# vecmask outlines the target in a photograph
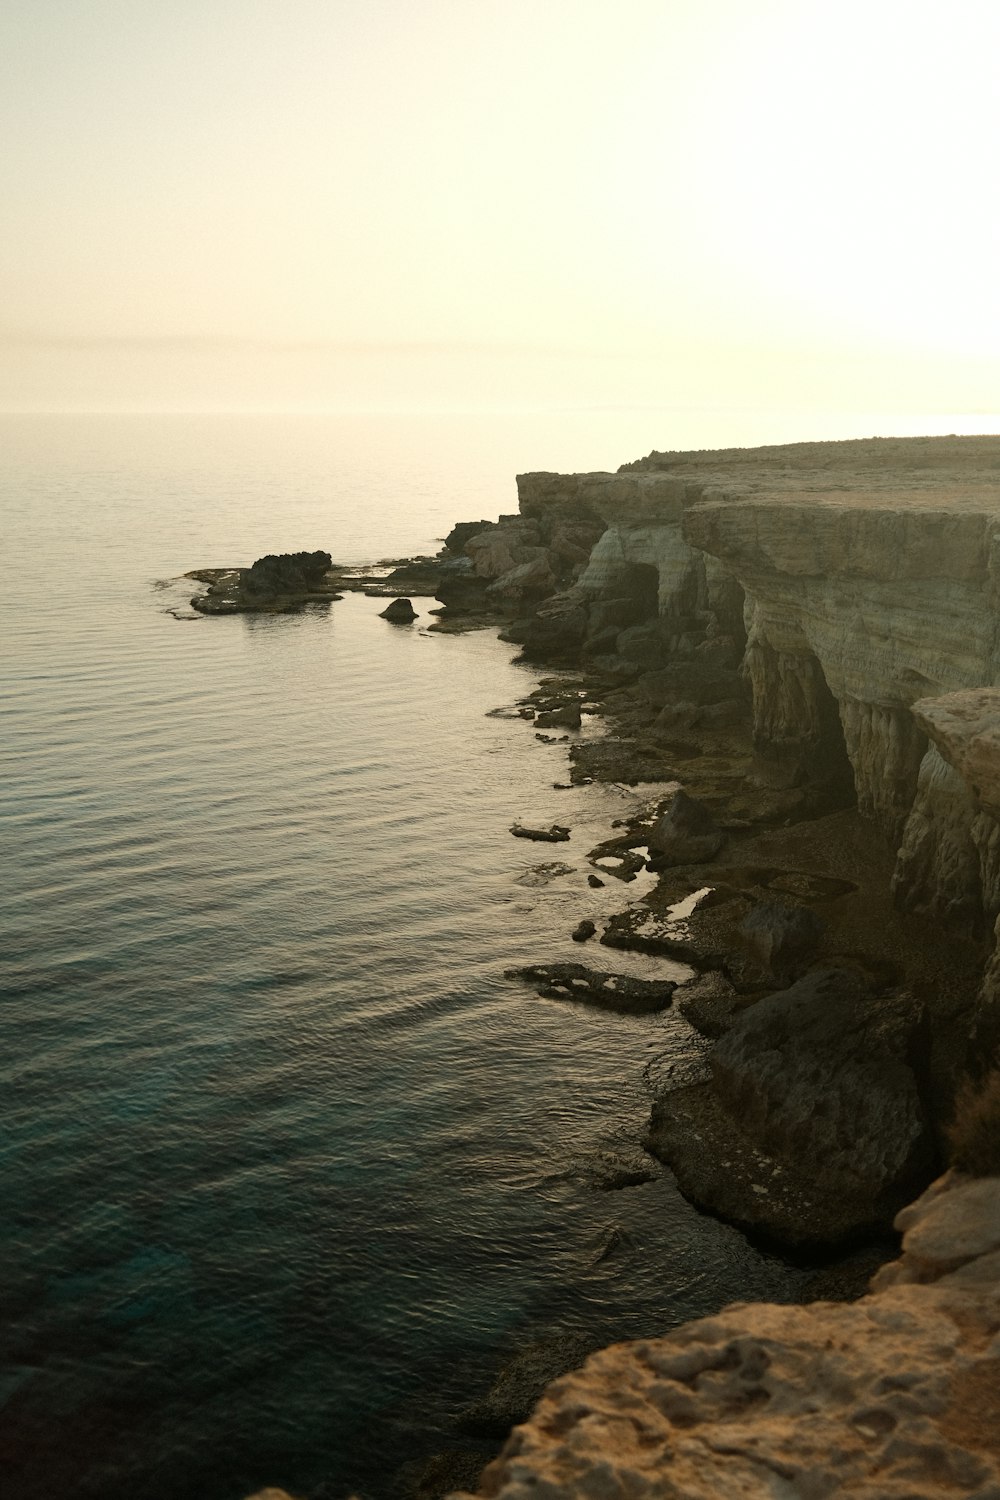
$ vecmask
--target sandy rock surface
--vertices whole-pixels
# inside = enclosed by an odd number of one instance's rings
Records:
[[[853,1304],[820,1302],[805,1306],[738,1304],[658,1339],[615,1345],[588,1358],[582,1369],[551,1384],[529,1421],[515,1430],[499,1458],[484,1473],[478,1494],[508,1500],[646,1496],[674,1500],[777,1500],[824,1500],[847,1495],[863,1500],[942,1500],[959,1496],[998,1500],[1000,1487],[1000,1179],[970,1179],[950,1174],[901,1215],[903,1257],[877,1274],[874,1293]]]

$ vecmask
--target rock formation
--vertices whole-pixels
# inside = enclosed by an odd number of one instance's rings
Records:
[[[249,568],[196,570],[187,575],[209,585],[207,593],[191,598],[191,606],[203,614],[229,614],[243,612],[286,612],[313,601],[327,601],[340,597],[326,579],[333,565],[329,552],[317,550],[278,555],[268,554],[256,560]]]
[[[677,985],[672,981],[646,980],[623,974],[616,974],[590,969],[581,964],[559,963],[547,965],[532,965],[506,971],[507,977],[522,979],[534,985],[539,995],[548,998],[577,1001],[620,1013],[635,1015],[651,1013],[668,1008]]]
[[[394,623],[408,624],[418,617],[410,599],[405,597],[397,597],[380,613],[380,617]]]
[[[894,887],[901,909],[928,911],[945,922],[991,930],[1000,912],[1000,839],[996,809],[974,791],[975,779],[949,757],[956,734],[970,741],[970,725],[945,727],[928,700],[993,687],[1000,677],[1000,438],[867,440],[742,450],[656,453],[615,473],[518,475],[519,514],[478,532],[456,528],[479,598],[509,618],[508,633],[531,659],[580,663],[660,700],[659,734],[668,745],[700,730],[739,724],[749,690],[754,783],[801,812],[856,805],[900,851]]]
[[[661,1337],[605,1349],[551,1387],[481,1480],[482,1497],[820,1497],[1000,1496],[1000,1178],[947,1174],[900,1212],[940,1166],[941,1139],[956,1074],[984,1072],[1000,1053],[1000,438],[939,438],[816,444],[715,452],[655,453],[615,473],[519,475],[519,514],[455,527],[435,578],[447,615],[500,621],[528,659],[583,669],[571,696],[524,708],[540,727],[578,727],[582,690],[632,712],[636,739],[574,744],[572,780],[685,782],[648,822],[591,853],[603,874],[627,878],[647,862],[662,875],[656,892],[603,922],[602,944],[688,961],[702,972],[677,992],[678,1009],[711,1042],[692,1077],[656,1099],[646,1142],[694,1202],[761,1237],[806,1251],[865,1239],[895,1222],[904,1235],[902,1258],[876,1275],[872,1294],[851,1305],[734,1306]],[[507,972],[544,995],[640,1014],[670,1005],[676,986],[557,962]],[[1000,1170],[996,1099],[955,1161]],[[512,827],[519,838],[563,840],[567,829]]]
[[[903,1256],[877,1273],[871,1294],[852,1304],[819,1302],[804,1306],[737,1304],[659,1338],[612,1346],[591,1356],[581,1369],[552,1383],[527,1423],[515,1429],[500,1456],[484,1473],[477,1493],[492,1500],[520,1500],[543,1493],[550,1500],[579,1500],[580,1496],[643,1496],[690,1500],[853,1497],[940,1500],[959,1495],[991,1500],[1000,1494],[1000,1178],[974,1179],[950,1172],[898,1216]]]
[[[453,613],[493,616],[509,622],[514,630],[521,616],[533,616],[539,604],[558,590],[572,583],[586,564],[591,548],[603,530],[602,518],[584,501],[573,495],[550,494],[537,506],[522,499],[518,515],[501,516],[497,523],[459,523],[449,534],[446,545],[456,561],[440,580],[437,597]]]
[[[797,1248],[848,1242],[889,1229],[894,1213],[930,1175],[934,1158],[918,1069],[922,1014],[911,995],[877,996],[851,971],[813,970],[796,983],[739,1011],[709,1055],[710,1080],[662,1095],[654,1107],[646,1145],[673,1169],[684,1192],[696,1203],[768,1239]]]

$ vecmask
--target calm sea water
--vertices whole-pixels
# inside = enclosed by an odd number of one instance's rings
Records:
[[[656,1331],[734,1298],[791,1296],[799,1275],[685,1205],[668,1178],[611,1195],[592,1190],[587,1163],[605,1143],[639,1132],[649,1106],[645,1076],[683,1065],[690,1034],[673,1015],[633,1020],[540,1000],[501,977],[508,963],[582,956],[567,937],[578,919],[619,909],[638,887],[590,891],[583,857],[635,795],[620,789],[553,790],[565,772],[564,749],[540,745],[523,721],[487,716],[535,684],[492,632],[449,638],[380,621],[379,602],[356,597],[294,616],[180,621],[167,612],[191,593],[176,577],[189,566],[249,562],[263,551],[326,547],[342,562],[432,549],[454,520],[514,509],[516,469],[609,467],[656,446],[795,436],[705,417],[666,433],[640,413],[535,418],[4,418],[4,733],[1,802],[7,863],[0,941],[3,986],[0,1449],[5,1500],[232,1500],[269,1481],[303,1494],[391,1496],[399,1464],[446,1444],[450,1421],[523,1340],[581,1328],[607,1339]],[[515,817],[567,820],[574,839],[554,850],[509,838]],[[543,887],[522,883],[531,866],[563,858],[573,869]],[[670,973],[669,966],[613,954],[642,972]]]

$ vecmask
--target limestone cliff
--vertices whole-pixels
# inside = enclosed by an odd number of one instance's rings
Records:
[[[836,806],[851,797],[901,850],[894,885],[899,905],[962,923],[994,925],[1000,906],[996,809],[984,806],[943,752],[914,703],[1000,682],[1000,438],[945,438],[792,445],[767,449],[655,454],[617,474],[519,475],[520,510],[535,520],[551,505],[583,504],[606,527],[571,586],[549,598],[512,632],[533,656],[552,650],[605,664],[614,659],[647,671],[679,657],[741,665],[753,691],[754,776],[773,787],[817,784]]]
[[[633,696],[632,722],[667,753],[657,762],[721,810],[730,848],[714,855],[657,856],[657,869],[684,864],[688,881],[612,924],[602,942],[668,953],[725,975],[752,1010],[711,1053],[711,1078],[657,1100],[647,1145],[669,1165],[693,1202],[790,1245],[842,1241],[885,1222],[932,1173],[957,1076],[984,1068],[1000,1045],[1000,722],[1000,437],[863,441],[714,452],[656,454],[615,474],[519,475],[520,511],[540,528],[547,513],[599,515],[605,528],[571,578],[507,626],[531,658],[581,662],[605,690]],[[895,866],[886,871],[879,853],[854,889],[873,912],[891,893],[899,919],[886,906],[867,933],[849,898],[829,908],[829,935],[766,1002],[764,983],[732,951],[743,921],[773,898],[762,845],[746,833],[852,808],[884,837]],[[826,966],[834,975],[845,1011],[824,1041],[825,997],[813,1026],[793,980]],[[820,1127],[837,1121],[836,1137],[854,1162],[882,1153],[867,1186],[825,1183],[831,1165]],[[891,1058],[871,1067],[868,1019],[884,1005],[913,1021]],[[714,901],[677,932],[669,902],[716,885]],[[764,1019],[790,1005],[798,1019],[779,1047],[761,1033]],[[987,964],[977,1002],[973,961],[946,971],[959,939]],[[844,876],[816,847],[797,879]],[[750,738],[741,727],[740,678],[752,697]],[[725,1059],[738,1042],[743,1049],[739,1078]],[[660,708],[640,721],[633,706],[644,701]],[[946,960],[927,966],[927,938]],[[862,998],[851,999],[856,971],[864,978]]]
[[[699,1500],[730,1496],[810,1500],[845,1495],[872,1500],[890,1496],[929,1500],[959,1495],[998,1500],[1000,1484],[1000,1178],[971,1179],[951,1172],[899,1215],[903,1256],[876,1274],[871,1295],[853,1304],[814,1303],[802,1307],[739,1303],[659,1338],[612,1346],[590,1357],[582,1369],[551,1384],[528,1423],[514,1430],[501,1455],[484,1473],[478,1494],[504,1500],[544,1494],[549,1500],[628,1496]]]

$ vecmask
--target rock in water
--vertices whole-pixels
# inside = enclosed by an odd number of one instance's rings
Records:
[[[268,554],[256,560],[249,569],[241,570],[240,589],[247,598],[266,598],[307,592],[321,584],[332,563],[331,555],[325,551],[318,550],[313,552],[303,552],[276,555]]]
[[[579,703],[571,703],[555,709],[539,713],[535,720],[536,726],[542,728],[564,727],[578,730],[581,726],[581,711]]]
[[[414,609],[410,598],[400,597],[395,599],[381,612],[379,617],[394,623],[410,623],[417,617],[417,613]]]
[[[570,830],[562,825],[554,824],[547,829],[529,827],[516,823],[509,830],[513,836],[530,840],[554,842],[567,841],[570,837]]]
[[[578,942],[585,942],[595,935],[596,931],[596,925],[591,919],[584,919],[578,925],[571,934],[572,940]]]
[[[749,1129],[763,1148],[810,1161],[816,1180],[833,1192],[862,1190],[876,1198],[896,1194],[896,1208],[931,1166],[930,1143],[917,1081],[911,1065],[921,1030],[920,1006],[910,995],[874,997],[866,993],[856,974],[845,970],[819,970],[744,1011],[714,1049],[710,1063],[718,1092],[728,1110]]]
[[[248,568],[196,570],[189,575],[209,584],[208,593],[191,598],[192,607],[204,614],[230,614],[240,612],[282,612],[299,608],[311,601],[335,600],[341,597],[326,578],[333,565],[329,552],[318,550],[276,555],[271,553],[258,559]]]
[[[673,981],[652,981],[590,969],[577,963],[558,963],[549,965],[536,965],[506,970],[505,977],[522,979],[534,985],[541,997],[575,1000],[619,1013],[637,1015],[663,1010],[670,1005],[676,985]]]

